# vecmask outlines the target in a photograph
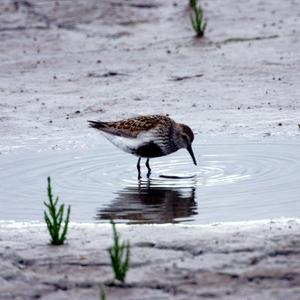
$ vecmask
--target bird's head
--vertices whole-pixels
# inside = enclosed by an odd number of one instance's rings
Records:
[[[187,149],[187,150],[191,156],[195,165],[197,165],[197,164],[192,148],[192,143],[194,139],[194,135],[192,130],[191,129],[191,128],[184,124],[178,124],[178,132],[176,140],[177,144],[180,147],[178,148],[183,148]]]

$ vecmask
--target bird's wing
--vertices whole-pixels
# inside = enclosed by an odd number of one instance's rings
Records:
[[[165,124],[169,126],[172,121],[169,117],[160,115],[152,115],[148,116],[142,116],[128,119],[114,122],[87,121],[90,123],[90,127],[95,128],[102,131],[113,135],[130,138],[135,138],[142,132],[148,131],[155,128],[159,125]]]

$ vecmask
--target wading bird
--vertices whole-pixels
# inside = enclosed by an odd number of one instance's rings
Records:
[[[149,177],[151,173],[149,159],[152,158],[168,155],[182,148],[187,149],[191,156],[195,165],[197,165],[195,157],[192,148],[192,143],[194,139],[193,131],[187,125],[178,123],[167,116],[161,115],[150,115],[146,116],[141,116],[113,122],[89,121],[89,126],[101,131],[106,138],[116,146],[124,151],[132,154],[138,156],[137,168],[138,172],[138,178],[141,178],[140,164],[141,158],[146,158],[146,166],[148,170],[147,177]]]

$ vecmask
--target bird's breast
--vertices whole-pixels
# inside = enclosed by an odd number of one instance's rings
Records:
[[[140,157],[144,157],[151,158],[163,156],[169,154],[178,150],[177,148],[175,149],[169,139],[156,136],[150,131],[139,134],[136,138],[129,138],[110,134],[106,133],[103,133],[106,138],[116,146],[124,151]]]
[[[165,154],[159,145],[158,145],[153,141],[150,142],[140,146],[136,149],[134,154],[141,157],[153,158],[156,157],[164,156]]]

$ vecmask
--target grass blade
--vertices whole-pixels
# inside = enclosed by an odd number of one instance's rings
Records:
[[[120,237],[116,229],[116,227],[115,223],[112,219],[111,222],[113,233],[113,242],[114,242],[113,246],[108,249],[108,251],[110,256],[112,268],[116,279],[122,282],[124,282],[126,277],[126,275],[129,269],[130,257],[130,245],[129,240],[125,243],[120,244]]]
[[[57,207],[59,199],[57,196],[54,202],[53,197],[50,177],[47,178],[48,184],[47,188],[48,198],[48,203],[43,202],[47,209],[44,213],[44,219],[49,233],[51,238],[51,245],[62,245],[66,238],[70,216],[71,208],[69,205],[68,208],[67,215],[62,229],[62,225],[64,214],[64,204],[60,205],[58,209]]]

